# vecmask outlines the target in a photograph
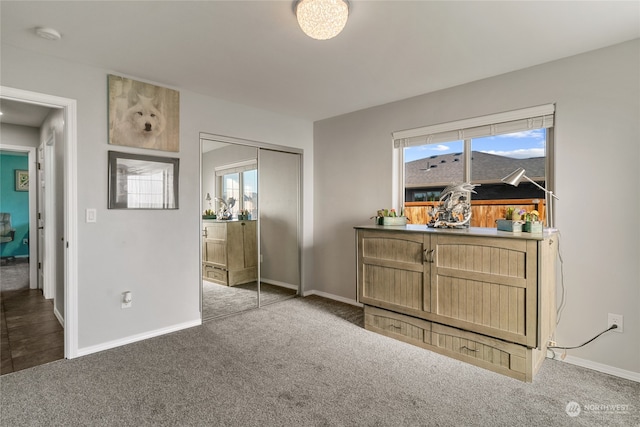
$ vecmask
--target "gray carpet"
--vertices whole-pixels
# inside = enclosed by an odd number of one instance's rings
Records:
[[[23,289],[29,289],[29,258],[15,258],[10,260],[2,260],[2,264],[0,266],[0,291],[7,291]]]
[[[224,316],[255,308],[257,308],[257,282],[253,282],[230,287],[203,280],[203,320],[209,320],[213,318]],[[265,283],[261,283],[260,304],[264,306],[296,295],[296,291],[291,289],[286,288]]]
[[[0,377],[1,422],[3,426],[400,426],[566,426],[640,426],[640,384],[557,361],[546,360],[533,383],[525,383],[488,371],[364,330],[361,309],[315,297],[291,299],[237,315],[212,320],[201,326],[76,359],[55,362]],[[566,413],[567,404],[573,401],[581,405],[582,411],[575,418]],[[624,410],[607,407],[602,405],[627,405]]]

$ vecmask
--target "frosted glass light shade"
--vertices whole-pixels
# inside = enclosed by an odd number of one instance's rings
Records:
[[[344,0],[300,0],[296,6],[296,14],[299,25],[303,32],[312,38],[319,40],[325,40],[333,38],[341,32],[345,26],[348,18],[348,3]]]

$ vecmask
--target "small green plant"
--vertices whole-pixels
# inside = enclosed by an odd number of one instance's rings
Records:
[[[537,210],[533,210],[529,212],[523,209],[522,209],[518,212],[521,216],[521,220],[528,221],[537,222],[539,219],[540,214]]]
[[[401,208],[399,216],[395,209],[381,209],[377,211],[377,217],[403,217],[404,215],[404,210],[405,209]]]
[[[515,208],[513,207],[507,207],[505,215],[505,219],[508,220],[513,220],[513,214],[515,210]]]

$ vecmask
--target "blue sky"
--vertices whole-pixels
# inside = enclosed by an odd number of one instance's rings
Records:
[[[545,156],[546,134],[545,129],[537,129],[533,130],[509,134],[472,139],[472,151],[478,151],[514,158],[523,158],[540,157]],[[405,162],[407,162],[436,155],[461,152],[463,151],[463,141],[456,141],[451,143],[433,144],[405,148]]]

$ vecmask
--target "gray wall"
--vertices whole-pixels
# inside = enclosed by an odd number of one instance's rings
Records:
[[[180,209],[164,211],[107,210],[107,151],[116,148],[107,144],[107,73],[118,74],[115,70],[95,68],[3,45],[0,63],[3,86],[69,98],[77,100],[78,123],[77,172],[78,210],[78,338],[79,354],[85,354],[191,324],[200,318],[199,308],[200,282],[199,271],[200,215],[200,150],[199,131],[300,148],[307,151],[305,170],[309,175],[308,184],[313,170],[312,141],[312,123],[207,97],[175,87],[181,94],[180,153],[165,153],[117,146],[122,151],[180,157]],[[126,290],[133,292],[132,308],[125,310],[120,309],[120,294]],[[86,208],[97,208],[97,223],[84,223]],[[304,233],[305,245],[309,247],[313,244],[312,219]],[[311,219],[313,211],[310,198],[305,208]],[[127,76],[141,81],[143,76]],[[312,194],[310,183],[305,190]],[[150,82],[164,86],[163,82]]]
[[[40,134],[39,128],[12,124],[0,123],[0,133],[1,137],[0,142],[2,144],[37,148],[40,142],[39,138]]]
[[[317,122],[314,127],[314,204],[316,212],[314,258],[317,290],[352,299],[356,298],[354,225],[367,224],[377,209],[390,206],[392,202],[392,157],[391,132],[549,103],[556,103],[556,192],[561,200],[555,204],[556,225],[561,231],[560,247],[564,258],[564,278],[567,302],[557,332],[557,341],[565,346],[582,343],[607,327],[607,313],[624,314],[624,334],[608,333],[582,349],[570,351],[569,355],[588,362],[640,373],[640,269],[640,227],[621,218],[637,218],[640,207],[640,169],[638,165],[640,158],[640,41],[636,40],[608,48],[381,106]]]

